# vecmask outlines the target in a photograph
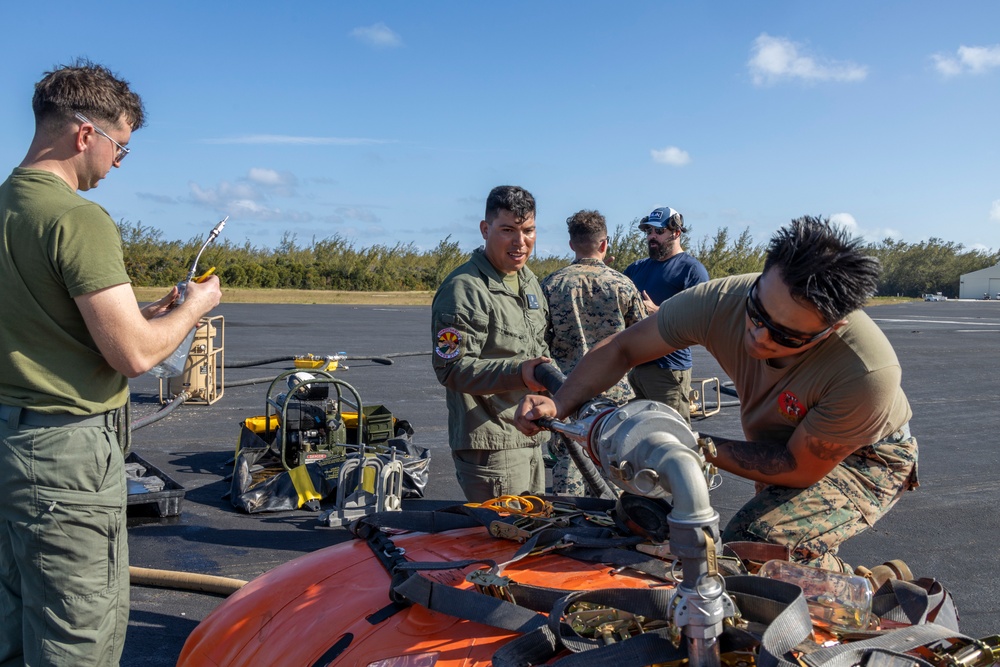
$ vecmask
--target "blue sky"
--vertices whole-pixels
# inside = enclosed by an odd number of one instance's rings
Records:
[[[302,244],[339,234],[357,245],[407,243],[430,250],[449,235],[469,251],[480,243],[478,227],[487,193],[496,184],[518,184],[538,199],[538,253],[568,254],[565,218],[581,208],[597,208],[615,228],[666,204],[683,212],[695,242],[724,226],[763,241],[778,227],[803,213],[835,217],[872,241],[891,236],[911,243],[936,237],[973,247],[1000,248],[1000,3],[990,1],[937,2],[541,2],[208,2],[120,3],[47,1],[2,3],[0,157],[8,170],[22,160],[33,130],[30,102],[33,85],[45,70],[83,55],[104,64],[130,81],[146,102],[149,125],[133,135],[125,164],[88,195],[118,218],[161,229],[168,240],[201,237],[223,215],[230,215],[224,238],[273,248],[288,231]]]

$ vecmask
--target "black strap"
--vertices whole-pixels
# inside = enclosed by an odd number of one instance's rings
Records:
[[[767,626],[761,638],[760,651],[757,660],[758,667],[774,667],[778,665],[785,667],[792,662],[791,651],[812,634],[812,623],[804,595],[799,587],[790,583],[750,575],[726,578],[726,589],[733,597],[744,618]]]
[[[525,633],[545,625],[546,619],[544,615],[503,600],[469,590],[455,588],[435,582],[423,576],[417,575],[408,578],[394,587],[394,591],[412,603],[419,604],[431,610],[467,620],[514,632]]]
[[[936,579],[922,578],[911,581],[889,580],[878,590],[873,598],[872,611],[881,618],[910,625],[918,625],[931,622],[958,631],[958,613],[951,596]]]
[[[544,663],[556,655],[562,648],[559,639],[546,625],[514,639],[500,647],[494,654],[492,658],[492,667],[529,667]]]

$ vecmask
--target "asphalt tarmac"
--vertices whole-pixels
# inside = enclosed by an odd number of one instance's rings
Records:
[[[912,432],[920,442],[920,489],[906,495],[890,513],[872,529],[842,546],[841,555],[852,564],[872,566],[894,558],[903,558],[917,575],[937,578],[952,592],[960,612],[962,632],[977,637],[1000,633],[1000,605],[994,573],[1000,559],[1000,485],[992,477],[1000,462],[1000,386],[996,369],[1000,350],[1000,302],[914,302],[873,308],[869,312],[893,343],[903,368],[903,385],[913,409]],[[319,525],[316,514],[305,510],[249,515],[237,511],[225,497],[241,420],[263,413],[267,384],[228,387],[214,405],[183,405],[165,418],[134,432],[133,450],[185,487],[180,515],[172,518],[129,517],[131,565],[223,576],[249,580],[300,555],[349,539],[344,530]],[[461,499],[447,444],[447,418],[443,389],[437,382],[430,365],[430,307],[232,304],[220,306],[215,313],[224,317],[226,363],[309,353],[324,355],[343,351],[366,360],[351,361],[335,375],[357,389],[365,404],[381,404],[415,428],[414,442],[432,451],[431,473],[425,499],[406,501],[404,507],[427,510]],[[210,594],[133,586],[130,620],[122,666],[153,667],[174,665],[188,633],[224,599]],[[753,494],[753,483],[728,475],[711,497],[723,524]],[[158,381],[146,375],[130,383],[136,419],[160,410]],[[697,430],[722,436],[741,437],[737,407],[727,407],[715,416],[694,423]],[[225,371],[226,384],[273,375],[292,365],[287,362]],[[725,377],[703,348],[694,349],[694,377]],[[401,353],[390,366],[366,359]]]

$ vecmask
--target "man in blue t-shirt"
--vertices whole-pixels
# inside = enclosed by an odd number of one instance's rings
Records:
[[[638,260],[627,267],[624,272],[635,284],[640,291],[650,316],[654,315],[663,301],[688,288],[709,280],[707,270],[698,260],[682,250],[681,236],[688,232],[680,213],[669,207],[661,207],[654,210],[640,221],[639,229],[646,234],[649,258]],[[692,357],[689,349],[684,348],[651,362],[637,366],[628,374],[628,378],[638,397],[661,402],[675,409],[689,424]]]

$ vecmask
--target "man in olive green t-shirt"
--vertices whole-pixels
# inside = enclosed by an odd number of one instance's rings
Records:
[[[732,518],[722,535],[724,542],[742,541],[765,542],[788,547],[795,561],[838,571],[851,571],[836,555],[841,542],[871,526],[892,507],[905,490],[916,487],[917,442],[909,433],[910,407],[900,385],[901,372],[896,355],[882,332],[860,308],[875,290],[879,273],[878,261],[863,253],[859,240],[817,218],[805,217],[780,230],[771,240],[763,273],[709,281],[678,294],[663,305],[656,318],[652,317],[607,340],[588,354],[553,399],[529,396],[519,406],[516,423],[526,434],[538,430],[532,421],[545,416],[566,417],[605,388],[628,367],[691,345],[702,344],[716,359],[738,389],[745,442],[712,436],[718,451],[711,461],[723,469],[756,482],[757,494]]]
[[[48,72],[36,85],[32,103],[37,127],[25,158],[0,187],[0,319],[0,563],[0,664],[61,665],[118,665],[121,656],[129,611],[129,576],[125,518],[127,497],[122,449],[129,427],[123,416],[129,397],[127,378],[143,373],[168,356],[203,315],[219,304],[220,290],[217,278],[189,285],[184,303],[175,306],[176,288],[159,301],[140,310],[125,271],[119,232],[106,210],[76,194],[91,189],[127,156],[130,134],[144,124],[141,99],[122,80],[100,65],[82,61]]]

